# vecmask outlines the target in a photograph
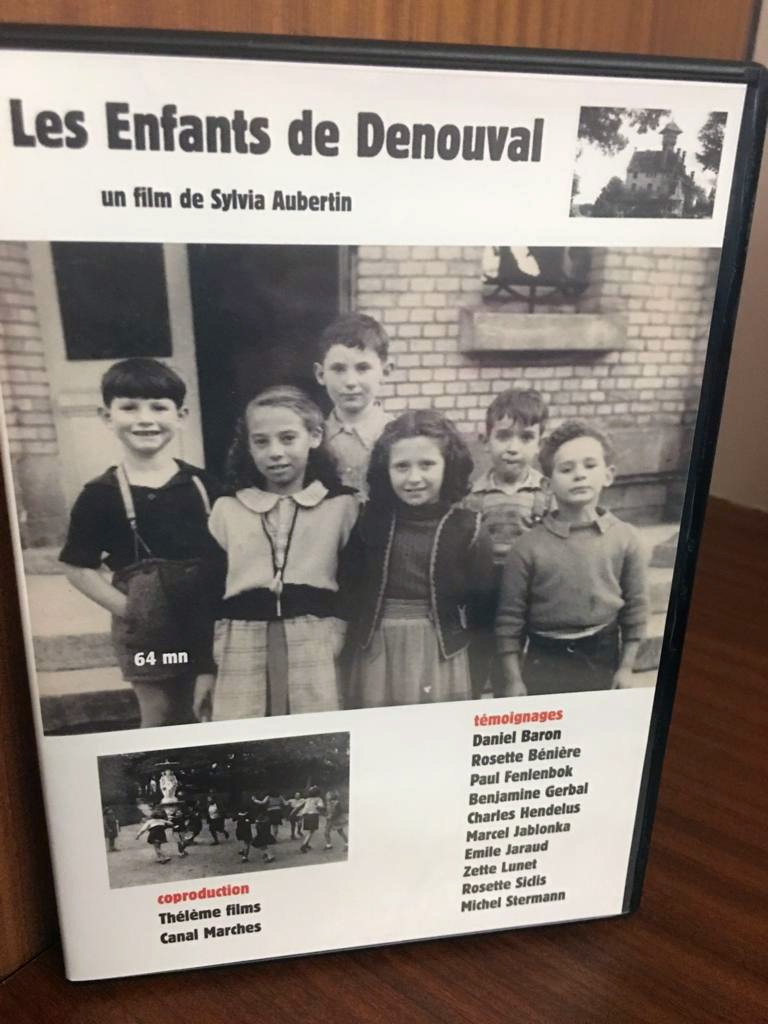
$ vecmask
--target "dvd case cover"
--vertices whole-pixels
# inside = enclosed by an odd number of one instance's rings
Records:
[[[433,46],[3,26],[0,71],[0,373],[4,467],[67,975],[77,981],[625,914],[638,905],[726,374],[765,118],[762,68],[751,65]]]

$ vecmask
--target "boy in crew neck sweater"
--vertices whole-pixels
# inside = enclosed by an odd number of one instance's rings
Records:
[[[601,432],[584,423],[569,420],[544,440],[539,456],[543,472],[548,478],[558,509],[546,515],[542,523],[521,537],[511,550],[504,568],[496,622],[497,644],[502,663],[508,696],[629,687],[636,656],[645,631],[648,608],[646,589],[646,556],[637,530],[598,505],[603,489],[612,483],[614,476],[613,457],[609,442]]]

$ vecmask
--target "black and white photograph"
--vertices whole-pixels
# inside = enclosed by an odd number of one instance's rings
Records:
[[[50,735],[557,692],[654,686],[719,261],[719,249],[489,246],[283,246],[8,242],[2,245],[2,384],[44,730]]]
[[[105,848],[110,888],[203,878],[346,861],[349,844],[348,818],[350,738],[348,733],[329,733],[98,757],[98,764]]]
[[[572,184],[571,216],[603,218],[712,218],[714,208],[727,116],[723,111],[694,112],[688,110],[610,107],[581,107],[579,123],[577,156]]]

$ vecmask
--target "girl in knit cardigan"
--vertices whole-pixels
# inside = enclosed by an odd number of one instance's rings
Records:
[[[457,506],[468,492],[472,461],[468,448],[453,423],[435,410],[410,410],[388,424],[374,447],[368,475],[370,499],[355,530],[354,545],[358,550],[355,616],[352,626],[353,663],[351,705],[369,707],[470,699],[472,695],[468,651],[471,644],[490,645],[494,601],[491,542],[476,513]]]

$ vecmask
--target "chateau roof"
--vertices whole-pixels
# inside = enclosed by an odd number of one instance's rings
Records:
[[[665,150],[649,150],[639,151],[635,150],[631,158],[628,167],[628,172],[641,172],[647,174],[652,174],[672,171],[676,169],[679,161],[669,161]]]

